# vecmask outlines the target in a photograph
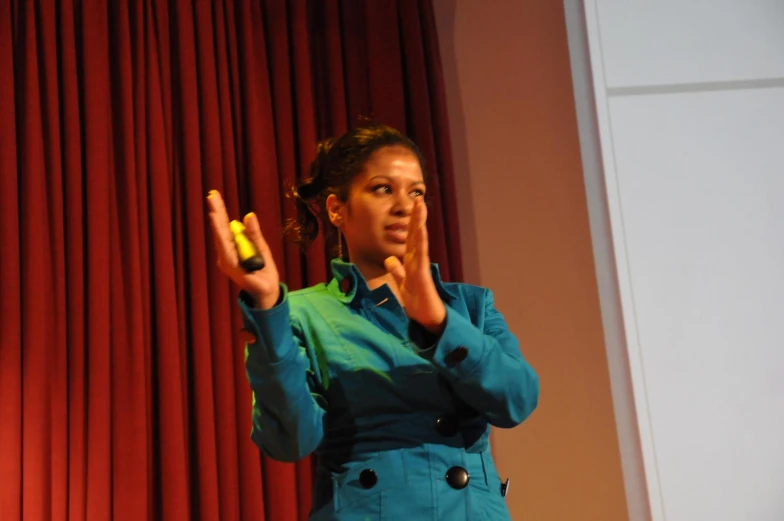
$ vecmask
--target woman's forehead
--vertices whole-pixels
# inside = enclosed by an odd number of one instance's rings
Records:
[[[392,181],[415,182],[423,182],[423,174],[419,160],[415,154],[409,150],[403,147],[388,147],[378,151],[371,156],[366,163],[360,175],[363,180],[368,180],[378,177],[385,177]]]

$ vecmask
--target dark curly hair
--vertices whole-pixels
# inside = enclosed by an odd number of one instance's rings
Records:
[[[286,224],[284,233],[304,248],[311,244],[319,233],[319,220],[321,220],[325,230],[331,230],[325,204],[328,196],[334,193],[342,202],[347,200],[350,183],[362,171],[372,154],[385,147],[400,146],[410,150],[417,158],[424,173],[424,163],[420,150],[412,140],[396,129],[380,123],[371,123],[357,127],[340,136],[327,139],[317,144],[317,156],[310,165],[309,178],[297,186],[291,188],[287,196],[295,200],[298,215]]]

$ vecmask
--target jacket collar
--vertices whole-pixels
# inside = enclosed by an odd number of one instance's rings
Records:
[[[366,280],[355,264],[336,258],[331,261],[331,270],[334,278],[328,283],[328,290],[344,303],[353,304],[369,295],[372,291],[369,287]],[[458,295],[452,290],[446,287],[441,277],[439,268],[437,263],[431,263],[431,274],[437,290],[442,299],[447,300],[453,300],[458,298]]]

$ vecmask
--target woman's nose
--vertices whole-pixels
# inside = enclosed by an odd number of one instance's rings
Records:
[[[413,209],[414,205],[414,199],[407,194],[400,194],[396,195],[395,204],[393,208],[393,212],[397,215],[401,215],[405,216],[410,215]]]

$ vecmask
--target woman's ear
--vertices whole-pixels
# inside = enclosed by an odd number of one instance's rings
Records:
[[[335,194],[330,194],[326,200],[326,208],[331,223],[338,228],[342,223],[343,217],[344,205]]]

